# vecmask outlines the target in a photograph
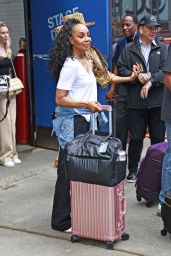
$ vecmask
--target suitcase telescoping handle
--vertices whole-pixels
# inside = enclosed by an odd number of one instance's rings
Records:
[[[112,107],[109,105],[102,105],[102,111],[105,110],[109,112],[109,135],[112,135]],[[95,113],[92,113],[92,133],[94,136],[95,132]]]

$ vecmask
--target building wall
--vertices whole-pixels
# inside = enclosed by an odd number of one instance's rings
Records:
[[[12,46],[14,56],[18,51],[19,47],[18,41],[19,42],[20,37],[25,37],[25,32],[24,13],[24,9],[23,0],[0,0],[0,21],[2,21],[6,23],[9,29],[11,38],[12,40]]]

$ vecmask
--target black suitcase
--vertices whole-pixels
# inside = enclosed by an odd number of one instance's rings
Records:
[[[65,151],[65,167],[67,178],[70,180],[75,181],[106,186],[114,186],[124,180],[126,175],[126,153],[122,149],[122,144],[120,140],[116,138],[112,137],[112,107],[108,105],[107,106],[103,106],[104,110],[109,110],[109,133],[106,137],[106,134],[100,133],[95,134],[95,130],[93,125],[92,131],[82,135],[78,135],[75,139],[70,142],[66,143],[64,151]],[[93,119],[91,124],[94,124],[94,120]],[[94,114],[92,116],[94,119]]]
[[[162,236],[166,236],[167,234],[167,232],[171,234],[171,190],[169,190],[165,195],[165,200],[163,204],[162,202],[161,211],[161,216],[164,224],[164,228],[161,230],[161,234]]]

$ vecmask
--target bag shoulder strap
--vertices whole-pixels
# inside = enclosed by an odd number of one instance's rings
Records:
[[[10,59],[14,73],[15,77],[17,77],[16,71],[13,63],[12,58],[10,58]]]
[[[8,89],[7,94],[6,110],[5,115],[3,117],[0,121],[1,122],[5,119],[8,113],[8,109],[10,104],[9,91]],[[7,82],[9,83],[9,79]]]

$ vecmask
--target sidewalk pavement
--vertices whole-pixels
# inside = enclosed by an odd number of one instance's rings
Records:
[[[54,189],[56,178],[56,171],[52,164],[57,156],[57,152],[40,148],[33,148],[29,146],[22,146],[18,146],[19,156],[23,163],[12,168],[7,168],[0,166],[0,256],[51,256],[65,256],[69,254],[70,256],[85,255],[95,255],[101,256],[105,254],[118,256],[139,255],[151,256],[155,255],[162,256],[170,256],[171,248],[171,236],[162,237],[159,232],[163,227],[161,218],[156,215],[157,204],[149,208],[146,208],[145,201],[137,202],[135,195],[135,189],[134,184],[125,183],[125,187],[127,200],[126,231],[130,236],[129,241],[119,241],[114,244],[114,251],[105,250],[105,243],[91,240],[81,239],[79,243],[73,244],[70,241],[70,234],[62,232],[52,231],[50,224]],[[149,142],[147,138],[144,145],[144,153]]]

